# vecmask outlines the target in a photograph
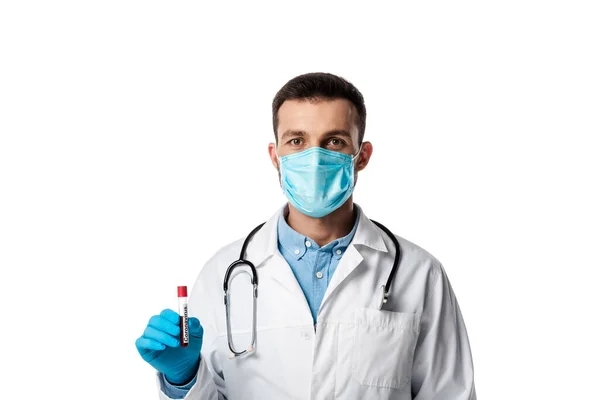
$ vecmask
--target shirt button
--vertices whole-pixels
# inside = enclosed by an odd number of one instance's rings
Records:
[[[337,251],[336,249],[336,254],[339,255],[343,252],[339,249]]]
[[[301,252],[299,251],[301,250],[297,249],[293,252],[297,255]]]
[[[306,241],[305,244],[307,247],[311,247],[311,242],[310,241]]]
[[[302,333],[301,335],[302,339],[307,340],[309,340],[309,335],[306,333]]]
[[[323,273],[320,271],[316,273],[316,277],[319,279],[321,279],[323,277]]]

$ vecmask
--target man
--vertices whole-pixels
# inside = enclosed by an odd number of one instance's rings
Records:
[[[388,235],[385,230],[367,218],[361,208],[353,202],[352,193],[359,172],[367,166],[373,150],[372,144],[364,140],[366,111],[362,95],[351,83],[333,74],[311,73],[297,77],[284,84],[273,100],[273,124],[276,140],[267,147],[273,166],[278,170],[280,183],[288,200],[250,239],[242,257],[255,265],[258,283],[255,318],[251,301],[254,290],[251,280],[239,276],[228,279],[231,316],[228,330],[224,299],[223,284],[229,265],[240,257],[243,239],[220,249],[202,268],[189,299],[190,321],[190,343],[186,348],[179,345],[179,315],[168,309],[151,318],[143,334],[135,343],[141,356],[157,370],[160,399],[214,399],[365,399],[476,400],[470,346],[460,310],[452,289],[441,263],[426,251],[401,237]],[[401,259],[388,292],[387,301],[383,301],[382,290],[392,272],[396,253],[395,239],[399,245]],[[252,270],[245,265],[240,268],[252,277]]]

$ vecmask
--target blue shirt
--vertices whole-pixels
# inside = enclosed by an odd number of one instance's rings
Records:
[[[297,280],[306,298],[315,324],[317,320],[317,315],[328,285],[337,267],[342,256],[352,240],[358,225],[360,209],[356,208],[357,212],[354,226],[350,233],[342,238],[335,240],[320,248],[315,241],[293,230],[286,221],[282,210],[277,226],[278,246],[280,252],[289,265]],[[169,383],[161,374],[164,393],[172,399],[183,399],[195,382],[196,378],[186,385],[176,386]]]
[[[338,265],[340,260],[351,241],[357,228],[359,218],[358,214],[353,228],[350,233],[342,238],[337,239],[321,247],[312,239],[298,233],[287,224],[283,212],[279,217],[277,229],[279,250],[291,268],[305,296],[315,323],[316,324],[319,309],[328,285]]]

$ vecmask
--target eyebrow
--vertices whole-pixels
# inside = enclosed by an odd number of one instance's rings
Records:
[[[299,130],[295,130],[287,129],[282,135],[281,140],[283,140],[289,137],[303,137],[307,135],[305,131]],[[346,132],[348,131],[341,129],[343,130],[332,130],[325,133],[325,136],[329,137],[332,136],[343,136],[352,139],[352,137],[349,132]]]
[[[282,140],[283,140],[289,137],[301,137],[306,135],[306,132],[298,130],[292,130],[288,129],[282,134],[281,139]]]

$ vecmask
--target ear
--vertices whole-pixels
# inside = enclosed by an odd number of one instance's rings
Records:
[[[359,155],[358,155],[355,167],[355,171],[360,171],[364,169],[367,165],[369,161],[373,151],[373,147],[371,143],[367,141],[363,143]]]
[[[273,166],[278,170],[279,168],[277,154],[277,145],[274,143],[269,143],[268,148],[269,155]]]

